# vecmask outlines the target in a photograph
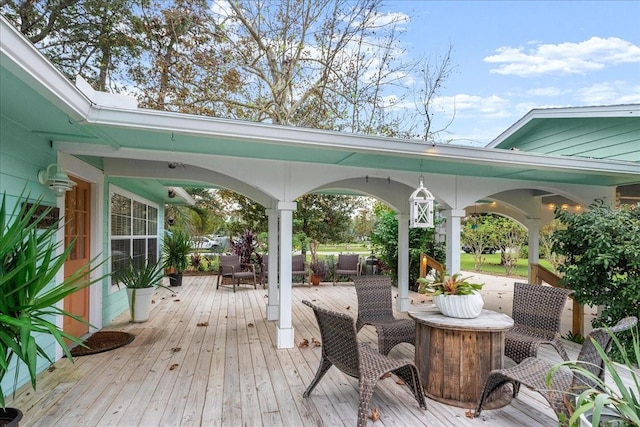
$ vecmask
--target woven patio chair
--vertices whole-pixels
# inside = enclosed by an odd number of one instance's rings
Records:
[[[236,255],[219,255],[219,270],[216,287],[217,290],[220,285],[225,285],[232,284],[234,294],[237,288],[235,287],[240,285],[242,281],[248,282],[249,285],[253,284],[255,290],[257,289],[255,272],[254,267],[252,264],[241,263],[240,256]]]
[[[303,284],[309,281],[304,279],[309,275],[306,267],[306,263],[303,255],[292,255],[292,276],[293,278],[301,276]]]
[[[304,279],[309,274],[306,268],[306,264],[303,255],[292,255],[292,276],[293,278],[302,276],[303,279],[303,283],[307,283],[309,281]],[[262,255],[261,271],[260,278],[260,282],[265,288],[268,281],[268,254]]]
[[[566,423],[570,416],[567,404],[571,401],[570,397],[578,394],[586,388],[596,387],[596,383],[584,375],[570,370],[559,370],[555,373],[549,386],[546,381],[549,370],[556,364],[536,357],[531,357],[524,360],[519,364],[511,368],[494,370],[489,375],[485,382],[481,396],[474,414],[475,417],[479,416],[484,404],[494,391],[510,384],[512,388],[512,394],[514,398],[518,395],[521,383],[539,393],[546,399],[560,420],[562,413]],[[603,381],[605,374],[605,364],[591,340],[592,337],[607,352],[611,349],[612,335],[633,328],[637,323],[637,318],[632,316],[623,319],[611,328],[598,328],[593,330],[585,340],[578,357],[577,363],[588,370]]]
[[[398,344],[406,342],[415,345],[415,321],[411,319],[397,319],[393,316],[392,299],[392,286],[390,276],[378,275],[367,275],[354,278],[354,282],[358,303],[358,314],[356,322],[356,328],[358,332],[366,325],[375,326],[378,338],[378,351],[382,354],[386,355]]]
[[[409,388],[422,409],[426,409],[426,405],[419,373],[412,361],[404,359],[392,359],[379,353],[366,344],[358,342],[354,321],[350,316],[321,308],[306,300],[302,303],[312,308],[318,323],[321,335],[322,349],[322,356],[319,368],[314,378],[302,396],[307,398],[331,366],[335,365],[340,371],[359,380],[359,403],[357,421],[357,427],[366,427],[369,412],[370,401],[375,387],[379,379],[385,374],[390,372],[400,377]]]
[[[360,275],[360,256],[357,254],[338,254],[338,258],[335,267],[333,281],[334,287],[337,281],[341,275],[342,276],[356,277]]]
[[[514,283],[514,292],[512,317],[514,321],[514,327],[505,333],[505,355],[518,363],[528,357],[533,357],[537,356],[538,347],[542,344],[551,344],[565,361],[569,359],[562,343],[560,332],[561,317],[567,298],[572,292],[571,290],[544,285],[535,285],[527,283]]]

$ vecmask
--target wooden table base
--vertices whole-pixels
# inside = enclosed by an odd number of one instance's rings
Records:
[[[415,360],[420,373],[425,393],[431,399],[451,405],[471,409],[476,407],[485,381],[491,370],[503,368],[504,332],[512,326],[512,321],[508,316],[484,310],[481,315],[474,319],[459,319],[447,318],[437,312],[421,316],[416,313],[409,313],[416,321],[416,347]],[[495,393],[486,406],[487,410],[504,406],[511,401],[510,387],[505,387],[503,393]]]

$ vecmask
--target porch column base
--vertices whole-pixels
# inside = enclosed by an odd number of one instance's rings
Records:
[[[410,307],[410,299],[408,298],[401,298],[398,296],[396,300],[396,309],[400,312],[408,312]]]
[[[294,348],[294,332],[293,328],[282,329],[277,325],[277,349]]]
[[[279,309],[278,305],[273,305],[267,304],[266,307],[266,316],[267,320],[273,321],[279,319]]]

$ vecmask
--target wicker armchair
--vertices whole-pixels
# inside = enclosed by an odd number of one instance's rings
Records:
[[[584,375],[577,374],[568,370],[559,370],[553,376],[551,386],[547,386],[546,381],[549,371],[555,364],[536,357],[530,357],[511,368],[495,370],[491,372],[485,382],[482,394],[475,411],[474,416],[479,416],[483,406],[488,400],[493,392],[511,383],[514,399],[518,394],[521,383],[538,392],[547,400],[559,419],[563,413],[567,422],[570,416],[566,397],[580,393],[580,389],[594,387],[595,383]],[[612,343],[612,335],[629,329],[635,326],[637,322],[637,317],[628,317],[621,320],[613,327],[609,329],[603,328],[594,329],[585,340],[578,357],[577,362],[596,376],[604,380],[605,370],[604,362],[590,339],[594,338],[603,349],[608,352]]]
[[[376,327],[378,338],[378,351],[382,354],[387,355],[395,345],[405,342],[415,345],[415,321],[411,319],[396,319],[393,315],[392,303],[391,278],[387,276],[366,275],[355,277],[354,283],[358,301],[358,314],[356,324],[357,331],[361,330],[365,325],[372,325]]]
[[[537,356],[538,347],[542,344],[549,344],[553,346],[564,360],[568,360],[568,356],[564,348],[560,334],[561,317],[567,298],[573,292],[567,289],[541,285],[534,285],[526,283],[514,283],[513,315],[514,327],[505,333],[505,355],[518,363],[527,358]]]
[[[255,272],[253,264],[245,264],[241,263],[240,256],[236,255],[219,255],[219,270],[216,287],[217,290],[220,285],[231,284],[235,293],[236,287],[240,285],[242,281],[247,281],[254,285],[254,289],[257,289]]]
[[[334,287],[336,283],[340,276],[347,276],[351,277],[360,275],[360,258],[358,254],[338,254],[338,258],[335,267],[333,281]]]
[[[322,356],[319,368],[314,378],[304,393],[307,398],[331,366],[335,365],[340,371],[359,380],[359,404],[357,422],[357,427],[366,427],[370,401],[377,382],[385,373],[391,372],[401,378],[411,391],[422,409],[426,409],[422,386],[417,368],[410,360],[391,359],[379,353],[364,343],[359,343],[353,319],[348,315],[321,308],[306,300],[302,302],[313,309],[320,329],[322,344]]]
[[[306,264],[303,255],[292,255],[292,277],[297,277],[302,276],[304,284],[309,281],[304,279],[309,274],[306,268]],[[260,282],[265,288],[268,281],[268,254],[263,254],[262,258],[260,280]]]

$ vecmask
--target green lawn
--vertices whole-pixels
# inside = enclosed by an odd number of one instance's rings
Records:
[[[370,254],[369,246],[365,244],[357,244],[353,243],[349,244],[342,243],[334,245],[320,245],[318,249],[318,254],[329,253],[353,253]],[[505,269],[500,263],[500,253],[495,254],[484,254],[485,260],[480,269],[481,273],[500,275],[505,275]],[[512,268],[511,276],[514,276],[526,278],[528,273],[528,259],[522,258],[517,261],[516,267]],[[473,254],[461,253],[461,269],[465,271],[475,271]],[[546,268],[552,270],[551,264],[545,260],[540,260],[540,264]]]
[[[484,254],[485,260],[480,269],[481,273],[500,275],[505,275],[505,268],[500,263],[500,253],[495,254]],[[511,272],[511,276],[516,276],[526,278],[528,274],[528,261],[525,257],[518,260],[516,265]],[[467,271],[475,271],[475,267],[473,254],[462,253],[461,256],[461,269]],[[539,262],[542,266],[550,270],[552,270],[551,264],[546,260],[542,259]]]

